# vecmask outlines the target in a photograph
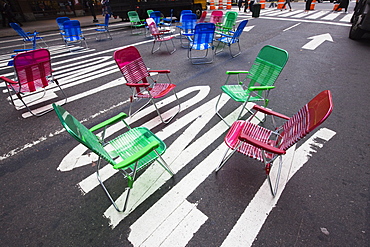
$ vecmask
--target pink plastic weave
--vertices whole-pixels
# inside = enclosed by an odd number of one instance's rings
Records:
[[[128,83],[138,83],[142,82],[147,83],[147,79],[146,78],[150,76],[146,66],[140,54],[136,48],[132,46],[125,48],[115,51],[114,56],[115,61],[124,77]],[[156,83],[151,86],[148,90],[150,91],[150,95],[146,93],[138,93],[136,96],[140,98],[160,98],[164,96],[170,92],[170,91],[176,87],[176,85],[168,83]],[[138,89],[137,92],[141,92]]]
[[[210,18],[210,23],[215,23],[213,24],[222,23],[223,12],[222,11],[214,10],[216,11],[212,11]]]
[[[18,54],[14,59],[14,65],[17,75],[19,84],[11,86],[17,91],[20,92],[31,92],[35,91],[39,88],[42,88],[48,86],[49,80],[47,77],[51,76],[52,71],[50,61],[50,52],[46,49],[39,49],[30,51]]]

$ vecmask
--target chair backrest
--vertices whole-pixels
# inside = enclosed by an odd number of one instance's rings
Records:
[[[70,21],[66,21],[63,23],[64,27],[65,35],[68,36],[72,37],[73,36],[78,36],[82,35],[81,27],[80,26],[80,22],[77,20],[68,20]]]
[[[199,18],[198,23],[202,23],[205,22],[206,17],[207,15],[207,11],[202,11],[202,13],[200,19]]]
[[[227,12],[226,12],[224,20],[222,26],[225,28],[229,28],[229,29],[233,28],[233,27],[235,24],[237,19],[238,13],[234,11],[229,11]]]
[[[155,10],[147,10],[147,14],[149,18],[150,16],[150,14]]]
[[[149,73],[145,64],[138,50],[134,46],[131,46],[118,50],[114,52],[114,59],[122,74],[128,83],[137,83],[141,81],[145,83],[147,82],[146,76],[148,78]]]
[[[160,34],[157,26],[156,23],[153,18],[148,18],[147,17],[146,22],[151,33],[154,38],[155,39],[156,39],[160,38]]]
[[[213,23],[198,23],[200,24],[196,24],[195,28],[194,35],[192,43],[193,47],[196,46],[200,46],[198,47],[212,43],[214,39],[215,28],[215,24]]]
[[[128,14],[129,19],[131,23],[140,23],[141,21],[137,12],[135,11],[129,11]]]
[[[189,14],[194,13],[190,10],[182,10],[180,14],[180,24],[182,21],[182,16],[185,14]]]
[[[116,163],[104,148],[95,134],[94,134],[82,124],[73,116],[63,108],[59,105],[53,104],[53,107],[60,121],[69,134],[75,138],[79,142],[108,162],[113,165],[117,164]]]
[[[152,18],[156,24],[158,26],[160,23],[162,17],[162,13],[159,11],[154,11],[150,13],[150,18]]]
[[[244,21],[240,22],[235,32],[234,33],[232,39],[234,43],[238,38],[239,38],[242,33],[248,22],[248,20],[242,20]]]
[[[197,22],[197,18],[196,14],[192,13],[187,13],[182,16],[182,24],[181,26],[185,33],[186,32],[193,32],[194,29]]]
[[[219,10],[215,10],[213,11],[212,12],[210,18],[210,22],[215,24],[220,23],[222,23],[223,12]]]
[[[64,25],[62,24],[66,21],[70,20],[70,18],[68,17],[58,17],[57,19],[56,17],[56,21],[60,30],[64,30]]]
[[[29,52],[20,53],[15,56],[13,61],[15,70],[17,75],[19,85],[22,87],[23,91],[31,92],[35,91],[39,88],[47,87],[49,82],[48,77],[52,75],[52,72],[50,58],[50,52],[46,49],[36,49],[38,50],[27,51]]]
[[[105,22],[104,23],[105,27],[108,27],[109,25],[110,14],[106,14],[105,17]]]
[[[270,45],[265,45],[260,51],[249,71],[248,77],[250,80],[249,86],[261,85],[264,86],[272,86],[275,82],[278,77],[285,66],[287,62],[288,58],[288,52],[280,48],[275,47]],[[260,94],[264,93],[261,90]]]
[[[325,90],[320,93],[316,96],[307,104],[302,108],[294,115],[282,126],[283,130],[281,134],[282,138],[282,142],[280,146],[281,149],[286,150],[295,143],[317,127],[326,120],[331,113],[333,108],[332,97],[330,90]]]
[[[27,34],[19,25],[20,24],[14,23],[9,23],[10,26],[23,38],[24,38],[25,41],[31,41],[30,37]]]

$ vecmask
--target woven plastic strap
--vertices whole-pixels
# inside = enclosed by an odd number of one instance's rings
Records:
[[[37,90],[38,88],[42,88],[48,86],[49,80],[47,77],[51,76],[51,70],[50,59],[48,51],[43,49],[41,49],[19,54],[15,57],[14,62],[14,66],[17,73],[18,81],[20,85],[16,86],[13,86],[16,91],[23,92],[32,92]]]
[[[149,74],[142,58],[140,57],[121,67],[121,71],[124,77],[128,83],[136,83],[140,82],[143,78],[145,78],[149,76]]]
[[[142,127],[138,127],[133,129],[132,129],[109,142],[114,148],[118,155],[123,159],[125,159],[131,156],[146,146],[154,140],[160,142],[161,146],[157,150],[159,154],[165,153],[165,147],[162,141],[161,141],[153,134],[146,128]],[[143,158],[138,162],[138,170],[155,161],[158,157],[154,151]],[[130,169],[133,169],[133,163]]]
[[[283,136],[283,140],[280,146],[281,149],[286,150],[295,143],[309,133],[308,129],[309,121],[309,114],[308,107],[306,104],[301,110],[288,120],[282,127],[283,127],[283,131],[282,136]]]
[[[273,132],[253,123],[245,121],[239,121],[241,120],[235,122],[230,129],[225,139],[226,144],[233,150],[241,143],[241,146],[236,150],[239,152],[250,157],[258,160],[262,162],[263,161],[262,152],[261,148],[256,147],[245,142],[240,141],[238,137],[241,132],[245,133],[252,138],[265,143],[269,143],[269,139],[272,133]]]
[[[255,61],[250,70],[250,72],[247,77],[253,82],[256,82],[261,85],[265,86],[269,86],[273,85],[283,68],[267,61],[259,58],[257,57]]]

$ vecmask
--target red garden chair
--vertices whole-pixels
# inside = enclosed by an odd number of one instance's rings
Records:
[[[146,99],[148,100],[142,107],[132,114],[133,115],[142,109],[151,102],[154,106],[162,122],[166,123],[170,122],[173,118],[180,110],[180,104],[175,89],[176,85],[172,84],[169,76],[170,70],[148,70],[138,50],[135,47],[131,46],[115,51],[114,58],[121,72],[126,80],[126,85],[132,89],[132,95],[130,98],[131,102],[129,112],[130,117],[131,115],[131,110],[133,101],[142,99]],[[178,111],[170,118],[165,121],[160,113],[155,101],[155,100],[166,96],[166,95],[172,92],[176,98],[178,103]],[[161,75],[166,75],[166,82],[158,82],[159,77]],[[149,73],[155,73],[159,76],[156,78],[153,78]]]
[[[12,80],[2,76],[0,78],[5,81],[10,97],[12,103],[17,110],[18,108],[13,100],[12,92],[13,92],[33,116],[40,116],[54,109],[50,108],[37,113],[32,111],[29,104],[37,101],[44,97],[46,92],[45,88],[50,85],[48,84],[54,81],[61,91],[65,99],[65,103],[67,102],[67,98],[64,92],[60,86],[57,80],[53,78],[50,57],[50,52],[46,49],[39,49],[21,53],[20,53],[14,57],[13,64],[14,62],[14,67],[17,77],[17,81]],[[42,95],[36,99],[30,101],[23,99],[30,94],[37,93],[42,90],[44,91]]]
[[[278,188],[278,182],[280,175],[282,164],[282,157],[290,147],[325,121],[332,111],[333,105],[331,92],[327,90],[320,93],[294,115],[291,118],[258,105],[254,105],[255,114],[259,112],[272,116],[274,125],[275,125],[274,116],[286,120],[282,126],[278,127],[274,126],[274,130],[270,130],[246,120],[238,120],[233,123],[228,132],[224,140],[228,148],[220,164],[216,169],[216,173],[236,151],[255,159],[264,163],[267,176],[272,194],[275,196]],[[279,157],[279,165],[275,185],[273,186],[269,175],[272,164]],[[248,119],[253,119],[253,115],[252,117]]]
[[[170,32],[170,30],[159,30],[155,22],[152,18],[147,18],[146,21],[149,28],[150,32],[154,39],[151,53],[153,54],[154,53],[160,49],[162,42],[164,42],[166,46],[167,50],[170,54],[174,53],[176,50],[176,48],[173,42],[173,36],[163,36],[168,32]],[[168,41],[172,42],[173,50],[171,51],[169,50],[166,42]],[[154,50],[155,45],[156,43],[160,43],[159,44],[158,48]]]

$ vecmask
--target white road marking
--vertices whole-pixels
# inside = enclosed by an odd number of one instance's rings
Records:
[[[302,23],[298,23],[294,25],[287,28],[283,30],[283,32],[287,31],[301,24]]]
[[[291,18],[293,19],[286,18],[282,18],[263,16],[258,17],[263,19],[278,20],[286,21],[299,22],[310,23],[325,24],[329,25],[346,26],[351,26],[351,24],[335,22],[321,21],[317,20],[313,20],[297,19]]]
[[[158,242],[164,242],[169,238],[174,238],[174,232],[182,231],[185,235],[190,236],[198,230],[200,226],[199,221],[196,221],[194,225],[190,225],[185,229],[181,227],[177,229],[179,224],[184,220],[183,215],[176,216],[177,209],[187,202],[186,198],[214,171],[222,157],[223,152],[226,148],[226,144],[222,143],[188,174],[167,193],[138,219],[131,227],[131,231],[128,239],[136,246],[158,246]],[[179,163],[185,166],[195,157],[199,154],[211,143],[221,136],[229,128],[221,119],[215,126],[180,153],[172,165]],[[239,107],[226,117],[226,121],[233,121],[239,114],[241,107]],[[175,246],[185,246],[191,238],[182,238]],[[161,231],[163,224],[169,225],[174,230],[165,232]],[[196,126],[190,126],[187,130],[194,130]],[[257,122],[255,118],[252,122]],[[172,246],[168,245],[163,244],[163,246]],[[212,111],[213,116],[216,113]],[[202,222],[205,216],[201,218]],[[251,107],[252,103],[247,106]]]
[[[330,34],[329,33],[323,34],[310,37],[307,39],[313,39],[307,43],[302,47],[303,49],[314,50],[324,42],[327,41],[333,42],[333,40]]]
[[[294,147],[290,148],[284,158],[284,162],[288,165],[291,161],[291,169],[282,169],[278,193],[274,199],[271,195],[269,186],[267,181],[265,181],[237,222],[224,241],[221,247],[244,247],[251,246],[271,211],[277,203],[284,189],[286,184],[301,167],[309,160],[313,153],[317,153],[317,148],[322,148],[323,144],[317,141],[316,137],[327,143],[336,133],[333,131],[325,128],[321,128],[315,133],[294,152]]]

